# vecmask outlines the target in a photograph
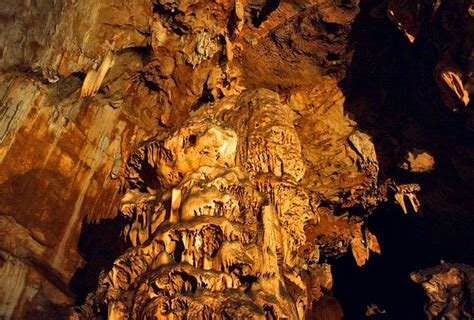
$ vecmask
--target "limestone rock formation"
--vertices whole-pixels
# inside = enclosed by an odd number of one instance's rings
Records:
[[[305,171],[299,138],[291,121],[291,109],[286,105],[282,105],[277,94],[267,90],[258,90],[244,94],[224,103],[203,108],[179,128],[165,137],[155,138],[141,147],[131,156],[126,169],[129,188],[123,200],[121,210],[130,220],[124,231],[133,246],[115,261],[111,271],[102,275],[97,291],[91,298],[92,304],[82,308],[92,313],[96,305],[107,304],[109,319],[158,317],[156,318],[279,318],[300,319],[305,317],[312,290],[303,279],[308,277],[317,258],[302,255],[302,246],[307,243],[304,227],[310,219],[315,219],[316,213],[312,210],[308,193],[298,184],[302,179]]]
[[[419,318],[422,307],[408,284],[409,273],[440,260],[462,262],[414,273],[412,279],[423,286],[429,297],[425,310],[428,317],[472,317],[469,303],[474,247],[472,232],[474,197],[474,115],[472,111],[474,10],[470,1],[450,0],[280,0],[214,0],[186,1],[150,0],[111,1],[75,0],[6,0],[0,7],[0,261],[0,319],[146,319],[151,318],[188,319],[205,318],[326,319],[359,318],[383,315],[392,318]]]
[[[414,282],[422,286],[425,292],[427,299],[425,306],[425,311],[429,319],[471,319],[473,316],[473,309],[474,273],[474,268],[467,265],[459,264],[447,264],[443,263],[442,265],[412,273],[411,278]]]

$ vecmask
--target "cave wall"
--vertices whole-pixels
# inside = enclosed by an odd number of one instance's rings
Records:
[[[359,267],[369,260],[369,251],[380,252],[374,236],[363,222],[376,206],[389,202],[399,206],[400,213],[418,211],[418,201],[429,225],[427,237],[447,252],[454,248],[453,260],[472,256],[474,246],[458,249],[456,242],[474,243],[469,231],[472,183],[472,101],[472,5],[458,1],[419,1],[409,6],[400,1],[295,1],[203,1],[199,2],[141,1],[25,1],[7,0],[0,9],[0,117],[0,205],[1,265],[2,314],[7,318],[44,314],[73,305],[78,293],[70,285],[76,272],[91,262],[77,249],[83,226],[124,215],[117,209],[126,189],[131,187],[125,171],[128,158],[148,140],[161,140],[191,117],[218,104],[235,105],[241,94],[258,88],[272,89],[287,108],[300,143],[305,172],[300,183],[308,194],[311,216],[304,228],[306,242],[300,249],[319,253],[323,262],[349,252]],[[331,285],[320,287],[326,265],[322,262],[315,270],[314,301],[329,296]]]
[[[126,61],[126,66],[117,73],[112,70],[108,73],[109,81],[118,77],[131,78],[131,70],[142,68],[142,56],[134,50],[146,44],[147,19],[151,14],[151,3],[104,4],[95,2],[9,1],[2,5],[1,14],[2,33],[1,42],[1,160],[2,251],[4,279],[11,279],[2,283],[7,318],[29,312],[34,309],[47,310],[49,304],[65,305],[74,302],[74,296],[67,286],[76,270],[85,263],[76,249],[83,221],[94,221],[116,215],[119,198],[121,161],[128,155],[130,145],[143,138],[150,129],[156,109],[146,107],[155,105],[156,96],[144,86],[127,87],[130,92],[141,93],[142,97],[128,97],[135,100],[133,111],[124,106],[128,102],[118,99],[80,98],[81,86],[86,75],[112,47],[116,52],[115,67]],[[38,247],[42,250],[23,250],[24,245]],[[15,271],[14,265],[22,266],[21,272]],[[22,230],[19,235],[12,230]]]

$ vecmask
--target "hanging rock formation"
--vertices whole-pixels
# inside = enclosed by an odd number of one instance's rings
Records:
[[[0,319],[91,319],[194,318],[337,319],[385,314],[390,317],[409,318],[417,311],[399,309],[411,294],[400,294],[392,301],[378,301],[381,295],[370,286],[372,282],[387,282],[377,277],[380,268],[389,276],[398,275],[391,262],[374,271],[372,266],[394,259],[390,242],[403,243],[402,239],[416,233],[418,255],[396,260],[402,265],[404,291],[411,271],[437,264],[440,259],[467,264],[446,264],[412,274],[412,279],[423,286],[429,298],[425,307],[427,317],[472,317],[469,303],[474,246],[471,229],[474,179],[473,53],[474,9],[469,1],[447,0],[309,0],[225,0],[191,1],[141,0],[99,2],[91,0],[8,0],[0,6],[0,248]],[[340,284],[346,271],[354,270],[370,273],[369,282],[357,287],[357,297],[346,298],[357,279]],[[396,239],[388,239],[394,216],[404,221]]]
[[[321,282],[308,283],[309,278],[324,268],[314,250],[314,244],[306,238],[305,227],[311,221],[319,221],[318,212],[311,207],[309,190],[302,184],[305,168],[300,141],[292,122],[292,112],[288,105],[282,104],[277,93],[267,90],[259,89],[226,99],[219,103],[204,106],[176,130],[147,142],[132,154],[125,171],[129,187],[122,201],[121,211],[130,221],[123,231],[133,246],[115,261],[111,270],[101,276],[97,291],[88,298],[89,303],[82,307],[83,315],[90,317],[106,304],[109,319],[157,317],[162,318],[276,318],[301,319],[310,314],[313,291],[320,292]],[[354,233],[354,241],[360,240]]]

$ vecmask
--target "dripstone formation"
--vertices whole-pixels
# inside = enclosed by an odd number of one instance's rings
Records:
[[[456,0],[176,0],[35,0],[6,0],[0,7],[0,269],[0,319],[364,319],[469,319],[473,317],[474,214],[474,113],[472,109],[474,86],[474,8],[472,1]]]
[[[101,275],[97,291],[89,297],[90,303],[82,308],[84,315],[91,317],[101,304],[108,305],[108,319],[138,319],[145,318],[178,319],[281,318],[296,319],[305,317],[312,291],[306,280],[318,262],[318,257],[305,255],[301,249],[306,242],[304,225],[318,214],[311,209],[309,195],[299,184],[305,171],[300,142],[291,120],[291,108],[280,103],[279,95],[269,90],[254,90],[212,107],[205,107],[175,131],[148,141],[131,155],[126,170],[128,189],[121,203],[121,211],[130,221],[123,231],[133,246],[115,261],[111,270]]]

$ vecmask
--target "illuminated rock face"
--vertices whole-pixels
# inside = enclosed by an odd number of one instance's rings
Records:
[[[452,261],[474,256],[474,241],[469,227],[472,223],[474,167],[472,94],[474,87],[474,9],[468,1],[452,0],[308,0],[211,0],[207,1],[131,0],[125,1],[67,0],[6,0],[0,7],[0,255],[0,319],[65,318],[72,314],[89,318],[192,318],[235,318],[244,317],[328,319],[344,317],[338,299],[348,308],[355,299],[337,296],[339,258],[348,253],[351,265],[343,271],[390,258],[385,231],[393,225],[371,227],[386,208],[403,219],[422,219],[430,243],[446,245],[442,254],[457,252]],[[463,275],[453,272],[420,282],[436,287],[425,310],[434,317],[441,304],[437,296],[450,298],[448,314],[469,314],[468,303],[456,304],[458,284]],[[370,301],[362,301],[370,314],[386,311],[389,318],[411,318]],[[364,284],[356,289],[359,300],[380,296]],[[424,265],[403,257],[396,260],[408,271]],[[397,226],[397,248],[409,250],[398,245],[411,229]],[[384,283],[385,279],[371,277],[370,281]],[[444,282],[454,290],[442,292]],[[372,260],[372,253],[383,255]]]
[[[317,98],[331,97],[335,105],[315,114],[304,126],[313,126],[317,118],[337,134],[337,147],[329,148],[354,176],[342,189],[347,190],[356,182],[374,180],[358,172],[354,153],[344,142],[351,129],[342,111],[343,97],[335,81],[342,78],[350,60],[347,45],[351,24],[358,11],[357,1],[332,1],[329,9],[327,2],[283,3],[278,11],[262,2],[222,1],[173,2],[144,0],[101,2],[87,0],[54,2],[41,0],[34,2],[8,1],[0,9],[0,23],[4,32],[0,35],[0,214],[9,222],[0,231],[1,238],[11,237],[10,227],[30,236],[27,241],[0,242],[2,279],[8,279],[0,291],[9,292],[0,308],[0,317],[40,315],[47,318],[76,304],[73,284],[79,272],[94,263],[99,268],[110,268],[97,261],[91,262],[79,247],[84,235],[82,227],[116,218],[118,206],[130,222],[123,231],[133,246],[141,246],[168,221],[190,221],[208,215],[249,226],[253,233],[242,244],[264,244],[263,224],[274,223],[279,227],[274,236],[270,229],[265,237],[278,259],[275,283],[281,283],[281,297],[275,297],[295,315],[311,305],[309,280],[300,278],[305,259],[315,264],[320,256],[306,240],[305,222],[316,223],[319,197],[308,187],[307,162],[313,167],[319,154],[300,144],[301,130],[293,124],[302,115],[294,113],[294,108],[305,108],[313,100],[299,99],[291,105],[282,101],[293,96],[293,92],[282,95],[266,90],[248,90],[244,88],[277,88],[282,80],[290,88],[294,82],[310,87],[324,75],[334,74],[321,82],[331,90],[326,94],[314,93]],[[317,187],[319,196],[339,200],[340,187],[328,180]],[[250,249],[251,274],[262,274],[261,249]],[[194,176],[205,174],[208,186],[201,190],[191,186]],[[326,122],[325,113],[330,113],[344,124],[335,126]],[[288,35],[304,33],[288,47],[285,40]],[[237,244],[224,244],[222,254],[227,257]],[[307,141],[312,148],[326,138],[322,135]],[[285,65],[293,74],[289,77],[280,76],[279,70]],[[279,49],[273,41],[275,33],[285,47]],[[222,238],[216,226],[206,232]],[[326,264],[320,271],[330,279],[330,270]],[[289,60],[287,56],[297,49],[299,58]],[[321,39],[310,34],[327,32],[331,34]],[[331,169],[320,173],[325,177],[335,177]],[[185,253],[185,259],[195,259],[196,253]],[[316,283],[315,296],[321,293],[321,285]],[[260,313],[270,311],[259,302]],[[259,68],[253,68],[249,60],[258,61]],[[254,281],[254,275],[239,276]],[[274,302],[276,313],[283,307]]]
[[[121,212],[131,220],[123,232],[134,246],[115,261],[111,271],[102,275],[91,305],[83,307],[84,312],[94,312],[94,304],[107,304],[109,319],[170,318],[274,318],[303,319],[308,308],[309,289],[302,278],[309,272],[306,260],[297,251],[306,241],[303,226],[316,215],[310,207],[308,194],[298,184],[305,174],[299,139],[291,121],[291,110],[280,102],[277,94],[267,90],[256,90],[239,97],[239,104],[227,107],[218,104],[202,110],[179,128],[165,137],[148,142],[131,155],[126,171],[129,188],[122,201]],[[249,123],[245,130],[237,130],[242,122]],[[250,104],[251,108],[243,112],[238,108]],[[228,119],[225,124],[220,120],[224,117]]]
[[[411,273],[411,279],[422,287],[427,297],[424,309],[428,319],[446,318],[447,319],[471,319],[473,316],[472,309],[474,286],[474,268],[468,265],[460,264],[452,264],[442,263],[441,265]]]

